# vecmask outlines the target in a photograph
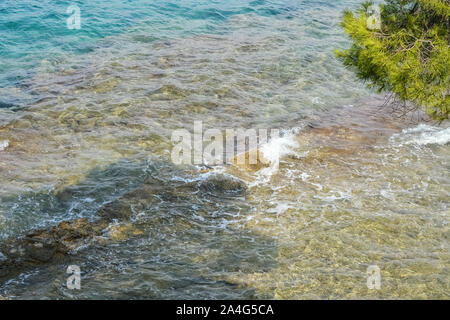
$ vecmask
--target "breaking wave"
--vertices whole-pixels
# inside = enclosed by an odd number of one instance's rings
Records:
[[[440,145],[447,145],[450,141],[450,127],[446,128],[432,126],[424,124],[421,124],[413,128],[404,129],[402,133],[393,135],[392,139],[400,145],[412,145],[410,144],[419,145],[431,145],[435,144]]]

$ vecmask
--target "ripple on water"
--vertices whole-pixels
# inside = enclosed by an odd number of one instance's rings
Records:
[[[0,235],[14,236],[36,227],[45,227],[73,217],[95,218],[105,210],[123,209],[130,219],[108,227],[117,242],[91,246],[72,258],[86,273],[82,291],[76,295],[64,289],[65,275],[55,264],[13,280],[0,290],[19,297],[82,298],[428,298],[448,298],[448,234],[448,128],[424,126],[397,119],[377,108],[383,101],[371,93],[333,57],[332,49],[348,43],[337,24],[343,7],[360,1],[296,1],[288,7],[284,2],[258,2],[258,10],[242,9],[242,1],[232,2],[237,9],[214,12],[200,7],[189,13],[195,23],[177,14],[170,25],[161,21],[136,26],[126,33],[112,35],[82,55],[69,54],[62,58],[47,58],[18,88],[3,90],[27,106],[18,110],[1,109],[0,141],[10,141],[0,154]],[[202,119],[205,128],[279,128],[287,131],[280,139],[271,141],[262,149],[273,165],[277,160],[272,151],[280,149],[279,168],[219,167],[176,167],[170,162],[171,132],[176,129],[192,129],[193,121]],[[366,289],[366,268],[375,263],[382,271],[382,290],[375,292]],[[189,12],[186,6],[175,6],[176,12]],[[154,35],[156,42],[142,37]]]

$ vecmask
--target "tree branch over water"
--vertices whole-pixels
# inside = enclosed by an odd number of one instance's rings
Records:
[[[343,18],[342,26],[354,42],[349,49],[342,51],[336,50],[336,54],[347,67],[355,69],[358,77],[368,82],[369,87],[374,87],[381,92],[385,91],[394,93],[396,98],[391,101],[402,108],[408,105],[411,109],[415,110],[419,107],[424,107],[429,115],[436,120],[443,121],[449,118],[450,95],[450,0],[387,0],[379,8],[379,16],[373,15],[372,11],[375,7],[372,2],[366,2],[354,13],[346,11]],[[370,19],[378,20],[379,28],[370,28],[369,23]]]

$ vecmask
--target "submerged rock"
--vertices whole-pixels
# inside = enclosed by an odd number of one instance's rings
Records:
[[[118,209],[117,214],[112,214],[116,208],[125,207],[124,203],[119,200],[104,208],[102,212],[109,212],[110,214],[101,215],[97,221],[91,222],[85,218],[62,222],[50,229],[36,230],[20,238],[7,240],[0,244],[0,284],[22,273],[47,264],[58,263],[63,263],[68,257],[79,249],[88,246],[98,239],[102,239],[109,236],[112,241],[119,241],[124,240],[132,236],[142,234],[140,231],[130,225],[115,228],[113,227],[107,232],[108,226],[119,218],[125,220],[130,216],[122,214],[124,212]]]
[[[109,238],[113,240],[114,241],[120,241],[125,240],[131,237],[132,236],[142,235],[143,231],[137,228],[131,224],[126,224],[122,225],[115,225],[110,228],[108,234],[109,234]]]
[[[247,189],[245,182],[234,177],[225,175],[212,175],[205,180],[201,182],[200,187],[202,189],[211,192],[218,192],[226,194],[236,194],[240,195],[245,193]]]
[[[50,229],[36,230],[20,238],[7,240],[0,244],[0,284],[23,273],[45,265],[66,263],[80,248],[86,248],[94,243],[103,244],[110,242],[123,241],[131,237],[143,235],[144,231],[137,225],[130,222],[133,217],[143,212],[148,212],[155,205],[162,201],[175,202],[184,201],[189,203],[192,199],[192,194],[198,191],[224,196],[235,196],[244,194],[247,189],[245,182],[231,176],[220,174],[212,174],[204,180],[193,182],[177,182],[169,183],[150,177],[138,187],[112,202],[103,206],[98,212],[98,219],[92,222],[84,218],[61,222]]]
[[[143,233],[140,229],[127,222],[136,211],[148,209],[160,197],[178,198],[183,192],[178,192],[174,186],[163,186],[159,180],[150,178],[139,187],[101,208],[98,212],[99,219],[93,222],[83,218],[62,222],[50,229],[38,230],[33,231],[26,235],[17,239],[9,239],[0,244],[0,284],[22,273],[43,265],[62,263],[80,248],[84,248],[98,240],[100,244],[106,241],[122,241],[134,236],[142,235]]]
[[[103,221],[92,223],[83,218],[66,222],[62,222],[56,226],[48,230],[37,230],[21,238],[8,240],[0,245],[0,275],[0,282],[11,278],[16,275],[36,267],[43,264],[61,262],[73,250],[87,243],[96,236],[100,236],[107,223]]]
[[[11,108],[15,107],[15,105],[11,103],[8,102],[4,102],[0,101],[0,108]]]

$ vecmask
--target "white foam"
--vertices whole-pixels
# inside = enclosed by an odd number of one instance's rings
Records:
[[[282,131],[282,136],[270,139],[267,143],[260,146],[259,150],[262,154],[263,158],[268,162],[269,162],[269,166],[261,169],[256,173],[258,177],[254,182],[249,185],[251,187],[263,183],[267,183],[270,179],[271,176],[278,172],[280,159],[288,155],[295,155],[299,157],[301,156],[294,150],[299,148],[299,145],[296,139],[296,135],[304,128],[302,127],[298,127],[291,129]]]
[[[270,162],[271,166],[279,163],[279,159],[284,156],[295,153],[292,149],[300,147],[295,139],[296,134],[300,129],[296,128],[289,131],[284,132],[283,136],[271,139],[267,143],[260,146],[259,150],[263,155],[264,159]]]
[[[433,144],[444,145],[450,142],[450,127],[446,128],[432,126],[424,124],[421,124],[416,127],[412,128],[404,129],[401,134],[395,134],[392,138],[401,145],[407,145],[411,144],[420,145],[429,145]]]
[[[278,203],[276,206],[267,210],[268,213],[274,213],[278,215],[282,214],[288,210],[288,209],[295,208],[285,203]]]
[[[4,141],[0,141],[0,151],[2,151],[6,149],[9,145],[9,141],[7,140],[2,140]]]
[[[306,182],[310,176],[310,175],[305,172],[302,172],[300,176],[303,182]]]

